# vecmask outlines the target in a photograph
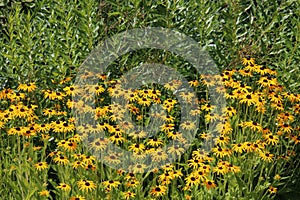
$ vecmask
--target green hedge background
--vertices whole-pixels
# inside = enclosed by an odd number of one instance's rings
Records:
[[[47,79],[40,78],[53,76],[55,79],[59,80],[68,73],[70,66],[79,67],[83,61],[94,47],[102,40],[112,35],[128,29],[139,27],[156,26],[176,29],[193,38],[210,51],[212,57],[221,69],[230,68],[239,63],[241,56],[250,55],[269,65],[279,71],[282,82],[293,91],[299,90],[300,83],[298,81],[300,77],[299,69],[300,53],[299,49],[300,31],[300,4],[298,0],[288,0],[284,1],[272,0],[267,1],[245,0],[239,0],[233,1],[229,0],[213,1],[196,0],[188,1],[181,0],[169,1],[165,0],[151,1],[132,0],[128,1],[115,0],[95,1],[59,0],[55,1],[45,0],[38,0],[6,1],[1,0],[0,5],[0,47],[1,51],[0,64],[0,87],[13,85],[17,82],[26,80],[37,81],[41,84],[47,84]]]

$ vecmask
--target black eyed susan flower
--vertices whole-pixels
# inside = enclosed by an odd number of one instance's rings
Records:
[[[66,95],[69,96],[75,95],[80,93],[80,91],[77,86],[73,85],[75,86],[71,85],[73,86],[68,86],[64,88],[63,87],[63,91],[65,91]]]
[[[196,169],[198,170],[194,170],[190,175],[196,177],[198,177],[199,181],[203,182],[204,181],[205,181],[207,177],[206,177],[208,173],[205,171],[201,169]]]
[[[200,77],[201,79],[203,84],[208,87],[214,86],[216,84],[216,80],[214,79],[213,75],[207,74],[208,75],[203,74],[202,73]]]
[[[175,156],[181,156],[185,151],[186,150],[179,145],[173,145],[169,147],[168,146],[167,152]]]
[[[157,162],[163,161],[167,159],[168,158],[168,154],[162,149],[160,148],[156,150],[152,152],[151,151],[151,155],[152,161]]]
[[[37,86],[36,86],[35,82],[29,82],[31,83],[24,84],[20,84],[17,89],[19,90],[31,92],[35,90],[36,90]]]
[[[221,175],[219,174],[223,175],[227,173],[228,171],[227,167],[226,167],[222,165],[219,165],[213,168],[213,173],[214,171],[217,175]]]
[[[257,72],[259,70],[260,66],[256,64],[251,63],[249,64],[245,67],[245,70],[248,70],[252,72]]]
[[[269,87],[272,85],[270,84],[274,84],[270,81],[269,81],[267,77],[262,77],[256,82],[258,83],[263,87]]]
[[[174,122],[175,119],[176,118],[170,115],[165,115],[167,116],[163,116],[163,118],[167,123],[171,123]]]
[[[195,97],[194,93],[190,92],[180,92],[180,97],[182,97],[185,101],[190,103],[191,102],[194,97],[195,99]]]
[[[15,117],[22,118],[26,118],[28,119],[34,117],[34,115],[33,110],[27,108],[26,106],[21,105],[16,107],[16,112],[14,114]]]
[[[189,114],[192,116],[199,116],[197,115],[201,114],[201,110],[199,106],[198,108],[192,109]]]
[[[228,166],[228,170],[231,172],[236,173],[240,172],[240,167],[235,165],[229,164]]]
[[[248,69],[241,69],[238,71],[242,76],[247,77],[252,77],[253,76],[252,72]]]
[[[220,135],[220,136],[216,138],[216,145],[222,145],[220,146],[227,145],[229,143],[230,139],[228,136],[226,136]]]
[[[247,93],[239,89],[236,89],[232,91],[234,98],[235,99],[240,99]]]
[[[240,103],[244,103],[248,105],[246,106],[250,106],[258,102],[258,98],[259,100],[258,96],[252,93],[245,93],[240,97],[242,97],[240,101]]]
[[[261,159],[268,162],[272,162],[274,158],[274,154],[272,154],[269,152],[262,152],[258,155],[260,155]]]
[[[285,110],[283,105],[282,102],[278,102],[280,103],[272,103],[271,106],[273,108],[275,108],[275,110],[280,111],[284,111]]]
[[[249,86],[243,83],[240,83],[236,90],[241,92],[244,93],[250,93],[250,92],[252,88]]]
[[[192,153],[192,158],[201,160],[205,160],[203,159],[206,158],[208,154],[204,150],[198,149],[199,150],[194,150]]]
[[[169,131],[171,132],[167,132],[167,137],[172,139],[175,140],[180,139],[182,137],[182,133],[174,131]]]
[[[68,164],[69,162],[68,158],[62,155],[58,156],[53,159],[54,162],[59,164],[64,165]]]
[[[118,85],[110,87],[109,89],[108,87],[108,91],[111,97],[115,97],[118,98],[124,94],[123,90],[119,84]]]
[[[267,67],[258,65],[256,71],[257,73],[261,75],[265,75],[269,74],[270,71]]]
[[[75,161],[75,163],[74,161],[72,165],[73,169],[78,169],[80,167],[84,168],[85,166],[83,162],[81,161]]]
[[[166,186],[159,186],[161,185],[153,187],[152,187],[150,191],[150,194],[156,197],[162,196],[166,194],[167,188]]]
[[[252,142],[247,141],[241,144],[243,145],[245,151],[248,153],[249,152],[253,152],[255,149]]]
[[[191,174],[185,178],[185,182],[188,187],[192,187],[193,186],[198,185],[200,184],[200,180],[199,176],[193,175],[195,174]]]
[[[124,130],[129,130],[134,128],[133,124],[130,122],[123,120],[123,121],[119,123],[121,128]]]
[[[145,164],[138,164],[140,163],[133,165],[135,166],[130,166],[131,169],[132,167],[132,172],[135,173],[144,173],[144,172],[147,167]]]
[[[112,122],[121,121],[124,119],[124,114],[120,112],[119,113],[115,113],[109,116],[109,120]]]
[[[164,89],[165,88],[169,90],[174,91],[180,87],[178,86],[182,85],[178,83],[174,80],[173,81],[168,83],[164,85]]]
[[[164,111],[165,109],[169,114],[171,112],[174,107],[174,106],[168,104],[164,104],[163,107]]]
[[[17,92],[15,93],[14,91],[13,93],[8,95],[8,99],[10,99],[12,101],[18,101],[23,100],[27,97],[26,96],[24,93]]]
[[[84,155],[81,155],[82,161],[83,163],[88,164],[93,164],[91,163],[95,162],[96,158],[95,156],[86,155],[82,154]]]
[[[204,185],[205,185],[207,189],[215,188],[217,186],[214,181],[215,180],[211,180],[207,179],[204,183]]]
[[[126,192],[122,192],[122,196],[123,195],[125,200],[128,200],[135,197],[136,194],[134,192],[128,191],[124,191]]]
[[[51,129],[51,125],[49,124],[37,124],[37,131],[39,132],[46,133],[47,132]]]
[[[102,183],[106,188],[110,189],[117,188],[121,183],[119,181],[113,180],[109,180],[107,181],[103,181]]]
[[[277,173],[274,177],[274,180],[280,180],[281,178],[282,177],[278,174]]]
[[[223,79],[227,79],[231,78],[236,71],[234,70],[224,70],[221,75],[221,76]]]
[[[287,98],[291,103],[295,103],[295,102],[299,101],[300,94],[299,96],[299,94],[295,94],[288,92],[284,92],[282,93],[283,97]]]
[[[181,126],[184,130],[191,130],[195,128],[195,123],[190,121],[186,121],[182,123]]]
[[[274,186],[269,186],[269,187],[268,191],[272,194],[276,194],[277,192],[277,188],[273,187]]]
[[[169,132],[174,130],[175,124],[168,123],[170,124],[163,124],[161,127],[161,131],[165,132]]]
[[[281,95],[277,94],[273,94],[268,96],[271,102],[278,104],[278,103],[282,102],[282,98]]]
[[[34,164],[34,167],[39,171],[41,171],[48,168],[48,166],[47,162],[40,162],[36,164]]]
[[[217,127],[217,131],[221,133],[222,135],[226,135],[231,133],[233,130],[232,126],[231,128],[231,122],[230,124],[229,120],[225,120],[225,121],[218,123],[216,129]]]
[[[76,149],[78,145],[76,142],[72,141],[67,141],[63,147],[68,151],[72,151],[76,150]]]
[[[213,106],[208,103],[206,104],[205,104],[201,106],[201,110],[208,111],[209,112],[216,108],[216,106]]]
[[[95,171],[97,167],[95,166],[97,165],[91,164],[85,164],[84,169],[89,170]]]
[[[293,142],[294,140],[295,143],[296,144],[300,143],[300,134],[296,135],[291,138]]]
[[[262,132],[263,128],[262,127],[259,123],[252,121],[245,121],[247,122],[243,122],[239,124],[239,126],[244,127],[249,127],[251,130],[256,131]]]
[[[277,136],[270,134],[268,134],[264,136],[265,139],[267,144],[270,144],[275,145],[279,142],[279,138]]]
[[[79,188],[79,190],[86,192],[89,192],[95,189],[96,189],[96,185],[93,181],[85,180],[81,180],[77,182],[77,184]]]
[[[139,99],[138,92],[139,91],[135,91],[129,90],[126,92],[124,90],[124,98],[127,100],[129,100],[129,102],[134,102],[138,100]]]
[[[155,138],[151,139],[149,139],[148,143],[147,141],[147,145],[154,147],[157,147],[163,144],[163,141],[159,139]]]
[[[176,103],[177,105],[177,100],[169,98],[165,100],[164,99],[163,105],[167,105],[174,106]]]
[[[138,180],[134,179],[131,180],[130,180],[126,183],[126,187],[136,188],[140,183]]]
[[[216,121],[221,118],[220,117],[218,114],[214,113],[211,112],[211,113],[205,115],[205,122],[207,123]]]
[[[231,91],[232,92],[225,93],[225,98],[228,99],[236,99],[239,97],[237,96]]]
[[[144,144],[139,144],[135,143],[137,144],[133,144],[128,147],[128,149],[136,153],[140,152],[144,152],[145,148]]]
[[[126,181],[132,180],[136,180],[135,174],[131,172],[129,174],[128,172],[124,178]]]
[[[144,106],[150,106],[151,102],[150,99],[146,98],[147,97],[143,97],[138,99],[138,104]]]
[[[97,151],[104,151],[102,150],[106,149],[107,145],[109,141],[107,138],[100,137],[102,138],[98,138],[94,141],[90,143],[92,148]]]
[[[146,98],[150,97],[151,91],[150,93],[150,89],[142,89],[144,90],[139,90],[138,92],[140,96]]]
[[[243,153],[244,149],[245,150],[243,145],[240,143],[236,144],[232,144],[232,147],[233,151],[240,153]]]
[[[203,164],[204,160],[203,159],[193,158],[191,159],[189,159],[188,162],[188,166],[191,168],[196,169],[200,167],[198,166],[201,166]]]
[[[172,179],[174,179],[173,174],[173,172],[171,171],[165,171],[164,173],[158,176],[159,180],[159,181],[161,184],[162,185],[168,185],[170,184]]]
[[[291,133],[293,129],[293,127],[287,123],[280,123],[278,126],[280,127],[279,130],[285,133]]]
[[[0,129],[2,129],[4,127],[5,123],[5,122],[0,121]]]
[[[174,165],[170,164],[172,163],[168,163],[164,165],[163,164],[162,169],[165,171],[173,171],[174,169]]]
[[[50,96],[49,97],[50,100],[63,100],[66,95],[62,92],[56,91],[57,92],[52,92]]]
[[[60,140],[57,144],[58,147],[64,147],[66,145],[67,141],[65,140]]]
[[[43,190],[37,193],[41,196],[49,197],[50,196],[50,192],[47,190]]]
[[[7,133],[9,134],[7,135],[19,135],[20,136],[26,133],[26,128],[24,127],[12,127],[14,128],[10,128]]]
[[[225,112],[227,116],[231,117],[236,114],[236,109],[231,106],[230,106],[223,108],[222,112],[223,110],[224,114]]]
[[[121,163],[120,156],[119,154],[112,153],[110,154],[109,155],[104,157],[104,159],[107,163],[112,164],[117,164]]]
[[[209,139],[211,136],[209,133],[203,132],[200,134],[200,138],[205,139]]]
[[[93,87],[93,92],[97,95],[99,95],[105,91],[105,88],[101,85],[97,85]]]
[[[193,87],[195,87],[199,86],[199,81],[197,80],[191,80],[193,81],[189,81],[189,85]]]
[[[82,158],[83,156],[83,154],[77,153],[78,154],[73,154],[72,157],[76,160],[78,160]]]
[[[9,97],[9,96],[13,95],[14,91],[11,89],[3,89],[5,90],[1,90],[0,93],[0,97],[1,101],[3,99],[8,99]]]
[[[288,122],[286,121],[292,122],[294,121],[294,117],[291,113],[287,112],[283,112],[283,113],[278,114],[277,119],[279,122]]]
[[[70,122],[63,121],[61,125],[61,130],[59,130],[63,133],[66,133],[71,132],[75,130],[75,125],[72,123],[68,123]]]
[[[57,185],[57,188],[62,189],[64,191],[70,191],[71,189],[70,185],[64,183],[60,183],[58,187]]]
[[[159,98],[161,95],[161,91],[157,89],[150,89],[149,92],[149,97],[153,99],[154,98]]]
[[[120,135],[113,135],[109,137],[109,141],[110,140],[114,143],[118,145],[121,144],[127,140],[122,136]]]
[[[121,128],[117,125],[113,125],[107,124],[107,126],[106,126],[109,133],[110,133],[118,135],[122,135],[124,133],[122,129],[119,129]]]
[[[78,195],[77,196],[73,196],[69,199],[72,200],[87,200],[83,197]]]
[[[63,153],[60,151],[52,151],[54,152],[50,152],[49,155],[51,157],[56,156],[58,156]]]
[[[161,99],[158,97],[153,97],[152,100],[155,104],[161,104]]]
[[[110,112],[109,106],[104,106],[102,107],[96,107],[95,112],[95,118],[99,119],[98,118],[104,119],[103,118],[107,117],[109,110]]]
[[[44,109],[43,111],[43,115],[50,117],[56,115],[57,113],[55,110],[51,109]]]

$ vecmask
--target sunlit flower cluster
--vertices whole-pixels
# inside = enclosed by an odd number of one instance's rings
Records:
[[[7,88],[0,91],[0,99],[3,103],[0,112],[0,131],[6,134],[7,144],[18,144],[15,154],[29,156],[26,160],[37,175],[42,175],[40,182],[45,184],[37,184],[37,194],[40,198],[58,194],[58,199],[92,199],[96,198],[119,199],[153,199],[170,196],[179,199],[191,199],[204,194],[209,190],[213,196],[226,192],[236,193],[236,188],[247,187],[248,192],[262,193],[273,197],[283,183],[281,177],[286,175],[281,167],[292,160],[300,141],[299,122],[300,104],[300,95],[291,93],[276,78],[277,74],[275,70],[256,64],[255,58],[243,58],[242,65],[232,69],[226,69],[219,75],[199,75],[196,79],[189,78],[188,82],[195,92],[179,91],[178,95],[189,105],[197,104],[191,110],[189,115],[201,119],[200,125],[194,121],[180,117],[181,101],[173,94],[183,83],[178,80],[173,80],[163,85],[147,85],[137,89],[124,89],[118,79],[109,79],[106,74],[97,75],[87,71],[78,78],[84,79],[96,76],[99,80],[97,84],[81,87],[71,83],[72,78],[61,82],[57,88],[40,89],[36,82],[20,83],[15,89]],[[137,163],[125,169],[117,168],[123,161],[123,154],[109,151],[112,144],[132,153],[132,159],[141,160],[148,156],[152,167],[157,167],[148,172],[150,163]],[[210,98],[202,93],[214,85],[217,93],[225,98],[226,103],[219,113],[214,111],[217,107]],[[96,123],[75,125],[81,119],[76,116],[83,116]],[[210,151],[202,150],[200,145],[213,140]],[[152,112],[150,107],[154,105],[160,106],[161,112]],[[103,160],[115,166],[118,170],[110,168],[102,163]],[[156,134],[151,134],[144,129],[135,129],[142,125]],[[194,133],[195,137],[192,144],[188,144],[188,139]],[[101,159],[90,153],[105,153]],[[126,101],[125,105],[112,99],[122,99]],[[251,185],[254,179],[262,188]],[[177,158],[176,162],[168,162],[169,157]],[[215,130],[208,129],[211,124],[215,124]],[[80,99],[72,98],[80,95]]]

